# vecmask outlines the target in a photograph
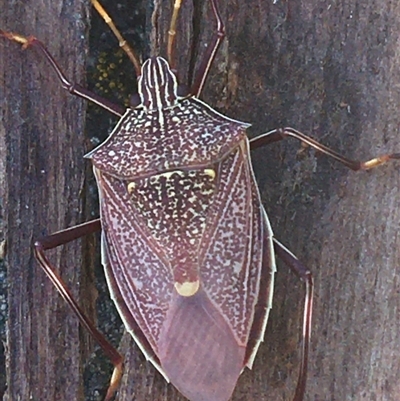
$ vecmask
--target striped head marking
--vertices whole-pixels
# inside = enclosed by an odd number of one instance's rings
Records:
[[[177,93],[177,80],[175,75],[171,70],[167,61],[161,57],[153,57],[145,61],[142,67],[142,73],[138,81],[138,87],[139,95],[141,99],[141,103],[145,111],[161,110],[176,105],[178,96]]]

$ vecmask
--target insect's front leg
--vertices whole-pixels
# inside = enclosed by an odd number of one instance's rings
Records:
[[[33,47],[38,50],[41,55],[48,61],[55,72],[63,89],[67,90],[72,94],[94,103],[103,108],[120,117],[124,114],[125,109],[123,107],[116,105],[108,100],[103,98],[78,84],[70,81],[66,76],[57,62],[47,49],[43,43],[33,36],[25,37],[19,34],[0,30],[0,36],[15,42],[22,44],[24,49],[29,47]]]

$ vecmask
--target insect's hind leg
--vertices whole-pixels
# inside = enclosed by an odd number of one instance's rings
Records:
[[[306,385],[308,366],[308,358],[310,345],[312,317],[313,297],[314,286],[313,281],[313,277],[311,271],[300,262],[290,251],[274,238],[274,250],[277,256],[288,265],[291,269],[305,284],[305,293],[303,318],[302,341],[299,375],[295,393],[293,401],[303,401]]]
[[[12,41],[22,44],[24,49],[31,46],[37,49],[45,58],[49,62],[56,74],[63,88],[72,94],[80,97],[94,103],[120,117],[124,114],[125,110],[124,108],[113,103],[92,92],[78,84],[71,82],[66,76],[54,58],[47,49],[43,43],[33,36],[26,37],[12,32],[7,32],[0,30],[0,35]]]
[[[99,218],[55,233],[35,241],[34,246],[35,255],[41,267],[54,285],[60,294],[77,316],[82,325],[85,327],[102,349],[114,366],[114,370],[107,393],[106,397],[103,401],[110,401],[117,390],[119,386],[123,371],[123,357],[107,340],[84,313],[66,285],[56,271],[55,267],[51,263],[45,255],[45,251],[60,246],[87,235],[97,232],[101,230],[101,223]]]

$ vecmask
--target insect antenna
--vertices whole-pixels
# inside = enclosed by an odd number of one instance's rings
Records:
[[[132,48],[126,41],[115,25],[111,18],[102,6],[97,0],[91,0],[92,3],[96,10],[110,28],[118,40],[119,41],[119,45],[125,52],[134,65],[137,77],[141,75],[141,64],[138,57]]]
[[[175,55],[176,51],[176,30],[177,20],[181,6],[181,0],[175,0],[173,11],[171,19],[170,26],[168,33],[167,56],[171,68],[175,73],[176,69],[176,59]]]

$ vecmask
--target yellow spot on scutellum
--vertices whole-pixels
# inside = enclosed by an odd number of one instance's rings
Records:
[[[204,173],[207,175],[213,180],[215,178],[216,174],[214,170],[212,169],[206,169],[205,168]]]
[[[130,194],[134,191],[136,184],[133,182],[132,182],[128,184],[127,187],[128,193],[130,193]]]
[[[197,280],[198,281],[180,283],[176,282],[174,286],[179,295],[183,296],[188,297],[192,296],[196,294],[199,288],[199,281]]]

